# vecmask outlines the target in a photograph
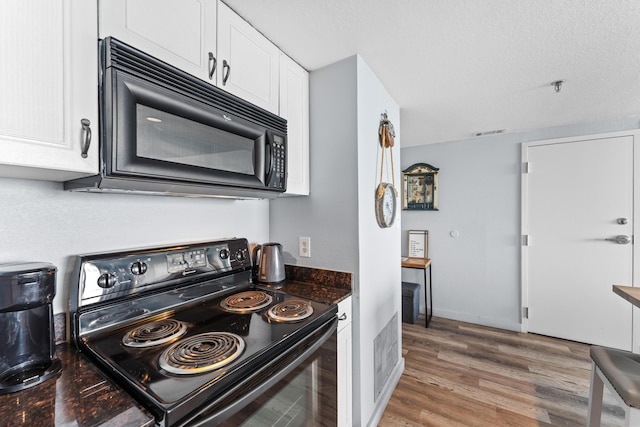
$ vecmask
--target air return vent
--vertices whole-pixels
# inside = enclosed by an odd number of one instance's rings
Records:
[[[398,362],[399,345],[398,338],[398,313],[396,312],[384,328],[374,340],[374,399],[377,399],[384,386],[389,378],[391,373]]]
[[[483,136],[487,136],[492,135],[501,134],[506,132],[506,129],[499,129],[497,130],[493,130],[481,132],[478,132],[474,133],[475,138],[476,137]]]

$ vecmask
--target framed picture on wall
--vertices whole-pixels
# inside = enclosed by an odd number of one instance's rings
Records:
[[[408,258],[428,258],[428,230],[408,230]]]
[[[403,210],[438,210],[438,173],[439,169],[431,165],[424,163],[416,163],[403,171]]]

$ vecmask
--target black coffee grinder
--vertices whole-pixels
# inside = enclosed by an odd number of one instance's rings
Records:
[[[55,295],[56,267],[48,263],[15,263],[11,264],[0,264],[0,394],[10,393],[34,386],[59,374],[61,370],[60,360],[55,357],[55,349],[52,302]]]

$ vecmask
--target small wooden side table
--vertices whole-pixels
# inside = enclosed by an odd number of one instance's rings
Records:
[[[424,273],[425,297],[425,311],[426,323],[425,327],[428,328],[431,319],[433,314],[432,280],[431,258],[407,258],[403,257],[401,263],[402,268],[422,269]],[[427,285],[427,269],[429,272],[429,276],[428,287]]]

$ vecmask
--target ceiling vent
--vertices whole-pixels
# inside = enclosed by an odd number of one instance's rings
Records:
[[[475,138],[476,137],[483,136],[487,136],[492,135],[501,134],[506,132],[506,129],[500,129],[498,130],[493,130],[489,131],[479,132],[474,133]]]

